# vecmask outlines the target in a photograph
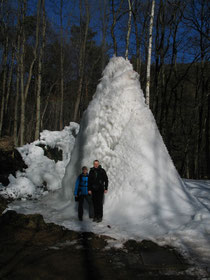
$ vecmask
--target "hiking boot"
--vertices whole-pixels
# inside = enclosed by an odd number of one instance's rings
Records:
[[[94,217],[93,220],[93,222],[97,222],[98,218],[96,217]]]
[[[83,221],[83,218],[81,217],[79,217],[79,221]]]
[[[98,223],[102,221],[102,218],[98,218],[96,222]]]

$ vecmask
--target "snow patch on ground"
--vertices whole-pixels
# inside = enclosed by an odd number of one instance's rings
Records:
[[[122,249],[124,248],[124,244],[118,240],[113,239],[110,239],[106,240],[107,244],[105,248],[103,249],[106,250],[110,250],[112,248],[118,249]]]

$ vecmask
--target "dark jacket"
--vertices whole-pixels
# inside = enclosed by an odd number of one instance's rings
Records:
[[[74,194],[75,196],[80,195],[88,195],[88,174],[85,176],[83,173],[79,175],[76,181],[75,186]]]
[[[93,191],[93,190],[92,186],[96,185],[106,190],[108,189],[108,178],[105,170],[99,165],[99,167],[97,168],[92,167],[90,170],[89,174],[88,183],[88,190]]]

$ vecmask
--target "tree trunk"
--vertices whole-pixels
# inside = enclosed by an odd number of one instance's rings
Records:
[[[25,47],[25,41],[26,43],[24,27],[23,28],[22,41],[21,62],[20,61],[21,67],[21,114],[20,135],[20,143],[21,147],[24,143],[25,131],[25,110],[26,102],[28,94],[31,81],[34,64],[37,58],[37,51],[39,39],[39,33],[40,13],[40,4],[41,0],[39,0],[37,6],[37,12],[36,33],[36,37],[35,46],[33,52],[34,57],[30,65],[27,82],[26,81],[26,85],[24,88],[24,67]],[[22,16],[23,26],[24,26],[25,15],[26,11],[26,4],[27,0],[24,0],[23,17]]]
[[[25,125],[25,103],[24,84],[24,66],[25,48],[25,40],[26,42],[25,35],[25,29],[24,24],[25,20],[26,8],[26,1],[24,1],[23,8],[21,7],[22,20],[21,33],[21,40],[22,42],[20,52],[20,78],[21,96],[21,105],[20,124],[20,145],[22,146],[24,143]]]
[[[160,63],[159,68],[159,82],[158,80],[160,92],[160,99],[159,118],[159,129],[161,133],[165,136],[163,131],[164,127],[164,118],[166,107],[166,99],[164,87],[165,87],[165,56],[167,52],[168,46],[168,45],[165,45],[166,29],[165,9],[164,1],[161,0],[160,3],[159,22],[160,29],[161,33],[160,35],[159,54]],[[167,41],[168,43],[169,44],[169,41]]]
[[[155,0],[152,0],[151,13],[150,18],[149,31],[149,35],[148,52],[147,62],[146,79],[146,103],[149,107],[150,101],[150,77],[151,63],[152,45],[152,34],[153,26],[154,16]]]
[[[40,51],[38,63],[38,71],[37,88],[37,92],[36,97],[37,95],[36,113],[36,124],[35,135],[35,139],[37,139],[39,138],[40,128],[40,120],[41,94],[42,75],[42,65],[43,57],[45,46],[46,27],[45,8],[45,0],[42,0],[42,14],[43,12],[42,19],[42,45]]]
[[[82,87],[84,72],[85,56],[86,50],[86,46],[88,31],[89,24],[90,18],[88,2],[88,0],[85,0],[86,13],[86,17],[85,28],[84,38],[81,45],[79,61],[79,84],[77,92],[77,96],[74,113],[74,118],[73,116],[74,121],[77,121],[78,119],[79,111],[79,107],[81,99]]]
[[[112,12],[113,20],[111,27],[111,35],[113,42],[114,55],[117,56],[117,43],[114,31],[117,21],[117,18],[124,0],[121,0],[121,1],[118,8],[116,12],[115,13],[115,9],[114,0],[112,0],[111,4],[112,8]]]
[[[155,118],[158,122],[159,108],[160,104],[159,95],[160,91],[159,86],[159,75],[161,66],[159,64],[159,55],[160,45],[159,24],[160,26],[159,22],[161,6],[159,4],[159,8],[157,14],[156,21],[156,25],[155,44],[155,71],[154,82],[155,94],[153,104],[153,110]]]
[[[63,0],[60,0],[60,90],[61,94],[60,105],[60,114],[59,127],[61,131],[63,128],[63,108],[64,90],[64,73],[63,64],[64,60],[63,49],[63,19],[62,15],[63,11]]]
[[[101,70],[103,71],[105,67],[105,61],[106,45],[106,41],[107,25],[107,21],[108,21],[106,16],[107,6],[107,1],[105,0],[101,0],[101,7],[102,5],[101,9],[101,13],[102,27],[102,40],[101,57]]]
[[[128,25],[128,29],[126,39],[126,47],[125,54],[125,58],[128,59],[128,58],[129,42],[131,30],[131,25],[132,13],[132,9],[131,0],[128,0],[129,10],[129,14]]]
[[[8,108],[8,104],[10,92],[12,78],[13,70],[14,63],[15,53],[15,49],[13,46],[12,52],[11,65],[10,70],[8,75],[7,88],[6,100],[5,105],[5,110],[7,114]]]
[[[199,78],[198,85],[198,92],[200,92],[198,100],[198,130],[197,135],[196,156],[196,178],[200,180],[201,174],[201,165],[202,167],[201,160],[201,152],[203,136],[203,126],[204,106],[204,96],[205,92],[204,79],[205,81],[204,72],[204,65],[205,51],[203,34],[204,34],[203,30],[204,24],[204,1],[202,1],[202,3],[200,13],[201,29],[199,33],[200,50],[201,64],[201,70],[199,66],[198,71]]]
[[[210,94],[208,94],[207,101],[207,114],[205,126],[205,130],[206,146],[206,152],[205,150],[206,158],[206,164],[207,174],[205,174],[209,177],[208,178],[210,177],[210,142],[209,140],[210,136],[209,132],[210,128]]]
[[[136,72],[140,74],[140,41],[138,31],[138,26],[136,16],[137,18],[137,0],[135,0],[135,5],[133,13],[134,24],[135,30],[136,47]]]
[[[16,55],[17,67],[16,86],[16,94],[15,99],[14,116],[14,123],[13,134],[14,144],[16,148],[18,145],[17,125],[18,123],[18,105],[19,101],[20,87],[20,34],[18,34],[17,45],[17,51]]]
[[[54,86],[57,84],[57,81],[51,85],[48,95],[45,102],[45,106],[42,113],[41,121],[41,125],[39,126],[41,126],[41,130],[43,130],[43,122],[45,114],[47,108],[49,103],[49,99]]]
[[[117,56],[117,44],[115,35],[114,30],[116,23],[116,17],[114,7],[114,0],[112,0],[112,8],[113,22],[111,28],[111,35],[113,42],[114,55]]]
[[[3,74],[2,91],[1,107],[0,120],[0,136],[2,136],[3,121],[4,117],[5,109],[5,99],[6,87],[7,71],[7,67],[8,51],[8,37],[7,35],[4,48],[3,61]]]

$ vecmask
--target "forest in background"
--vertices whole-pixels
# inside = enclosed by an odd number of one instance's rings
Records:
[[[60,130],[71,121],[79,122],[83,112],[87,107],[95,91],[103,70],[112,55],[127,57],[132,63],[134,68],[140,75],[141,86],[145,94],[149,84],[149,104],[170,154],[181,176],[187,178],[205,179],[210,177],[210,128],[209,51],[209,2],[205,0],[170,0],[97,0],[1,0],[0,7],[0,61],[0,137],[11,136],[16,147],[39,138],[39,134],[43,129]],[[148,61],[151,71],[148,75]],[[150,61],[149,50],[151,50],[151,63]],[[151,13],[154,4],[154,15]],[[153,20],[151,33],[151,18]]]

